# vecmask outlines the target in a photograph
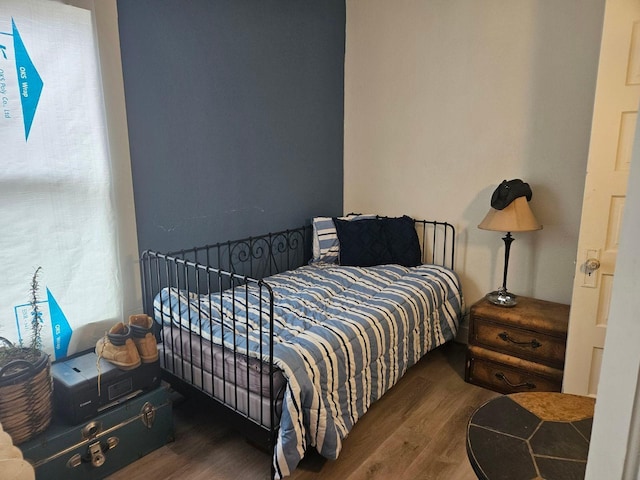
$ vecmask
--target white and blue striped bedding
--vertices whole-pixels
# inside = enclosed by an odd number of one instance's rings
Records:
[[[401,376],[428,351],[454,338],[464,307],[458,278],[454,272],[441,266],[426,265],[410,268],[394,265],[375,266],[366,268],[316,264],[266,278],[274,293],[274,363],[283,371],[288,383],[285,394],[274,460],[277,477],[286,476],[295,468],[307,448],[314,447],[326,458],[336,459],[341,449],[342,440],[370,406],[398,381]],[[223,331],[225,345],[247,354],[247,329],[249,334],[248,355],[260,359],[259,321],[268,322],[268,301],[265,295],[259,296],[257,287],[251,287],[247,296],[229,292],[198,298],[188,298],[173,289],[163,289],[154,302],[156,318],[168,323],[172,317],[174,323],[220,343]],[[230,318],[232,310],[241,319],[234,335]],[[268,360],[268,340],[262,343],[262,360]],[[221,303],[223,312],[223,323],[219,319]],[[217,320],[209,322],[210,311]]]

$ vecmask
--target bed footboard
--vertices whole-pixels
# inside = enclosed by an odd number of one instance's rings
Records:
[[[186,393],[197,393],[214,400],[213,405],[233,411],[235,415],[223,415],[253,441],[267,449],[273,444],[277,427],[277,407],[284,383],[281,372],[273,366],[273,346],[271,342],[273,327],[273,295],[269,286],[262,281],[196,263],[185,259],[153,252],[145,252],[142,257],[142,274],[145,297],[145,312],[163,324],[156,326],[163,377],[177,389]],[[236,336],[236,331],[249,328],[249,314],[237,312],[226,303],[247,299],[250,289],[263,299],[251,323],[251,329],[258,325],[257,337],[264,339],[265,350],[260,349],[259,356],[262,360],[249,358],[246,353],[249,349],[248,341]],[[224,348],[217,344],[216,339],[224,339]]]
[[[212,407],[220,409],[224,418],[253,442],[268,450],[273,449],[278,423],[278,414],[285,383],[281,372],[273,364],[273,295],[268,285],[260,279],[306,264],[311,257],[311,226],[172,252],[165,254],[152,251],[145,251],[141,258],[141,273],[144,311],[155,319],[161,318],[162,326],[156,324],[163,375],[176,389],[213,399]],[[250,321],[247,315],[237,312],[233,306],[235,302],[248,298],[250,290],[261,298],[260,309],[251,320],[252,328],[259,324],[259,330],[255,333],[268,348],[259,352],[260,360],[247,357],[248,345],[234,335],[236,331],[248,328]],[[219,337],[224,339],[224,349],[215,343],[213,333],[216,328]],[[194,320],[183,312],[195,310],[198,318]],[[223,321],[215,324],[214,318],[221,314]],[[164,294],[165,298],[158,303],[158,296]],[[228,415],[230,409],[235,415]]]

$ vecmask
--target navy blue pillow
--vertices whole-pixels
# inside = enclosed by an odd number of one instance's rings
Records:
[[[384,232],[382,224],[378,219],[363,219],[355,221],[348,221],[334,218],[334,222],[336,229],[340,246],[339,262],[341,265],[366,267],[371,266],[392,263],[392,257],[387,244],[387,237]]]
[[[391,263],[393,263],[409,267],[417,266],[421,264],[421,251],[418,236],[415,227],[413,219],[405,215],[404,216],[395,218],[387,217],[380,218],[387,241],[387,246],[391,255]]]

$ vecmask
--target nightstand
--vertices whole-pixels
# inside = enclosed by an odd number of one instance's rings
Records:
[[[483,298],[470,308],[469,339],[467,351],[465,374],[465,381],[505,394],[532,391],[546,391],[557,392],[561,391],[569,313],[569,305],[561,304],[527,297],[519,296],[517,306],[507,308],[495,305]]]

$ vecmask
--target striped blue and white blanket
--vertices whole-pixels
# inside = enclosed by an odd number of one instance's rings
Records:
[[[358,419],[414,364],[428,351],[454,338],[464,309],[459,280],[455,273],[443,267],[427,265],[410,268],[394,265],[386,265],[365,268],[315,264],[266,278],[274,293],[274,362],[283,372],[288,382],[284,397],[274,461],[278,478],[290,474],[310,446],[316,448],[320,454],[330,459],[337,458],[344,439]],[[164,289],[157,297],[154,305],[157,319],[169,320],[220,344],[224,333],[224,344],[252,357],[268,360],[268,339],[260,339],[258,322],[268,322],[268,299],[252,286],[248,295],[227,292],[206,297],[186,297],[173,289]],[[241,321],[234,334],[230,318],[232,310]],[[209,322],[210,311],[217,320]],[[219,321],[221,309],[223,321]]]

